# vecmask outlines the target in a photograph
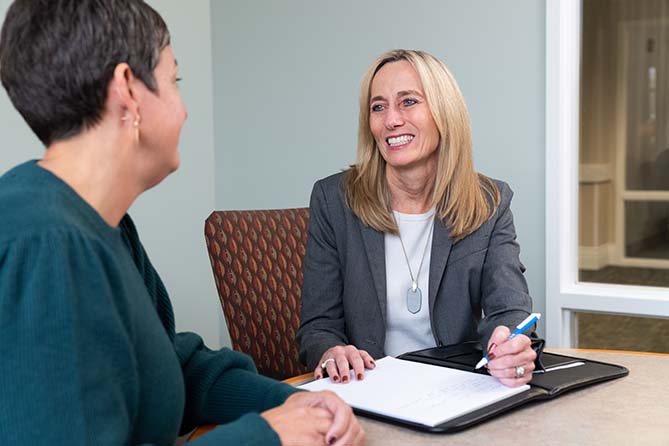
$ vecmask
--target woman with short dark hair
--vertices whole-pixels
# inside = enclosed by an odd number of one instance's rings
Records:
[[[0,177],[0,407],[0,433],[4,445],[133,445],[137,444],[172,445],[178,435],[204,423],[222,424],[196,442],[200,445],[338,444],[361,445],[365,437],[349,407],[332,393],[297,392],[293,387],[258,375],[249,357],[229,350],[210,351],[195,333],[175,333],[173,310],[163,283],[151,264],[127,210],[140,194],[161,181],[179,166],[178,140],[187,114],[178,89],[177,63],[170,47],[170,35],[160,15],[141,0],[16,0],[7,12],[0,37],[0,78],[15,107],[48,149],[42,159],[21,164]]]

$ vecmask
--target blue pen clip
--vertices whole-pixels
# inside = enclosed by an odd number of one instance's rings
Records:
[[[541,313],[532,313],[518,325],[514,331],[508,338],[509,341],[514,338],[518,335],[523,333],[530,327],[536,323],[541,317]],[[476,364],[475,370],[480,368],[487,364],[489,361],[488,353]]]

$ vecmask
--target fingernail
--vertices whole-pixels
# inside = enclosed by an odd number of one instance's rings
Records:
[[[370,361],[372,367],[376,367],[376,363],[374,361]]]
[[[322,379],[322,375],[316,375],[315,379],[317,380]]]
[[[332,377],[332,380],[335,382],[339,382],[339,376],[336,375]]]
[[[497,347],[496,343],[492,343],[488,349],[488,354],[490,355],[491,352]]]
[[[361,373],[360,372],[357,376],[358,381],[359,380],[363,380],[364,375]]]
[[[336,442],[337,438],[335,437],[331,437],[328,442],[329,445],[333,445]]]
[[[345,375],[342,377],[342,381],[345,383],[349,381],[349,376]]]
[[[487,354],[489,360],[491,360],[495,359],[496,356],[495,355],[493,352],[488,352],[488,356]]]

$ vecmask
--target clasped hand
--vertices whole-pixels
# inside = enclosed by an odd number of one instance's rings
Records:
[[[298,392],[290,396],[282,405],[264,412],[261,415],[278,435],[282,446],[312,445],[319,446],[363,446],[365,435],[350,407],[335,394],[328,391],[320,392]]]

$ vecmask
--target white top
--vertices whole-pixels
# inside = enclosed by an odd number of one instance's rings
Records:
[[[420,311],[413,315],[407,308],[407,291],[412,287],[412,281],[399,237],[395,235],[385,234],[385,252],[387,303],[386,335],[384,349],[387,355],[396,356],[406,352],[436,346],[430,324],[428,301],[428,290],[432,235],[432,226],[434,219],[435,209],[423,214],[405,214],[393,211],[411,267],[414,279],[418,273],[424,251],[425,255],[417,282],[422,294],[422,301]]]

